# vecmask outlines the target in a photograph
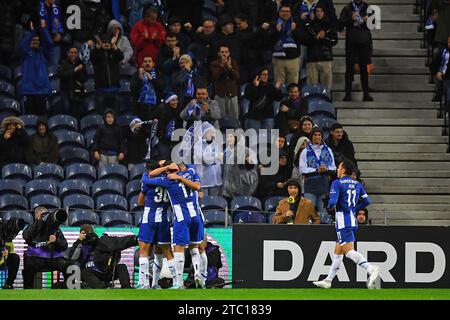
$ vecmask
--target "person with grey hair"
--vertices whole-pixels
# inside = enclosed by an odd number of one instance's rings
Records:
[[[59,227],[62,222],[67,219],[67,212],[60,210],[50,213],[46,207],[42,206],[35,207],[35,221],[26,228],[23,232],[23,237],[28,246],[23,256],[24,262],[23,276],[24,282],[24,289],[33,289],[35,280],[36,273],[41,271],[57,271],[65,273],[66,266],[66,262],[62,252],[67,249],[68,243]],[[63,279],[68,279],[65,275]]]

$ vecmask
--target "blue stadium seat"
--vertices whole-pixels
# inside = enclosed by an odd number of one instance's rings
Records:
[[[11,98],[15,98],[16,96],[15,89],[14,85],[13,85],[8,81],[0,79],[0,94],[9,96]]]
[[[137,71],[137,70],[133,65],[127,64],[121,64],[119,70],[121,78],[122,77],[126,77],[131,78]]]
[[[115,179],[102,179],[93,183],[92,188],[92,196],[94,200],[99,196],[100,196],[104,194],[114,194],[123,195],[123,184],[119,181]]]
[[[331,117],[335,119],[336,119],[336,111],[334,105],[324,100],[312,99],[308,101],[308,113],[311,117],[317,114],[326,114]]]
[[[25,220],[26,224],[30,224],[33,223],[34,219],[33,215],[27,211],[23,210],[12,210],[10,211],[0,212],[0,217],[4,219],[4,220],[8,220],[12,218],[21,218]]]
[[[276,208],[281,200],[285,198],[286,197],[280,196],[273,196],[275,197],[271,197],[266,200],[264,206],[264,210],[267,212],[275,212]]]
[[[68,208],[87,209],[93,210],[94,208],[94,202],[92,198],[86,195],[82,194],[71,194],[73,195],[68,195],[65,197],[63,202],[64,208]]]
[[[59,196],[62,200],[63,199],[67,196],[73,194],[83,194],[89,196],[90,196],[90,193],[91,183],[85,183],[88,182],[81,179],[69,179],[71,180],[66,180],[61,183],[59,187]]]
[[[0,78],[10,81],[12,81],[12,72],[11,70],[8,66],[4,65],[0,65]]]
[[[116,209],[128,211],[128,204],[126,199],[122,196],[115,194],[105,194],[100,196],[99,196],[96,201],[96,209],[99,210],[103,210]]]
[[[24,123],[25,124],[25,128],[32,128],[36,129],[36,123],[38,118],[40,118],[36,115],[30,114],[24,114],[26,115],[21,115],[20,118]]]
[[[15,115],[20,115],[22,110],[22,107],[19,101],[18,101],[13,98],[2,96],[0,96],[0,111],[3,112],[8,112]]]
[[[23,186],[20,182],[13,180],[7,179],[3,179],[1,180],[0,181],[0,195],[5,194],[13,194],[22,195],[23,193]]]
[[[225,210],[228,206],[226,199],[220,196],[213,196],[205,195],[200,201],[201,209],[204,210],[212,210],[216,209]]]
[[[133,224],[132,217],[128,212],[119,210],[108,210],[100,213],[102,225],[106,227],[111,227],[116,226],[114,227],[123,226],[132,226]]]
[[[241,127],[241,125],[238,119],[231,117],[224,117],[220,119],[219,118],[219,122],[220,128],[222,131],[228,129],[236,129]]]
[[[64,169],[60,166],[56,164],[52,163],[44,163],[39,165],[34,168],[34,179],[44,179],[48,178],[60,181],[64,180]]]
[[[14,69],[14,82],[17,82],[22,76],[22,68],[23,67],[19,66]]]
[[[236,212],[234,220],[235,223],[266,223],[266,218],[263,213],[255,212],[246,212],[238,211],[240,212]]]
[[[28,199],[35,196],[40,195],[46,194],[53,195],[57,195],[57,188],[56,184],[51,183],[49,180],[39,179],[35,179],[37,180],[32,180],[28,182],[25,186],[24,192],[24,196]]]
[[[146,172],[146,167],[145,163],[139,163],[141,164],[137,164],[132,167],[129,173],[129,178],[132,179],[140,179],[142,178],[142,174]]]
[[[28,135],[31,136],[36,133],[36,129],[34,128],[27,128],[25,129]]]
[[[66,179],[87,179],[91,181],[91,183],[97,179],[97,173],[95,167],[89,164],[83,163],[75,163],[66,167]]]
[[[332,117],[331,117],[327,114],[318,113],[312,116],[314,123],[324,130],[325,131],[329,131],[329,130],[333,124],[337,123],[337,121]]]
[[[61,202],[59,198],[57,196],[48,194],[44,194],[40,195],[32,196],[29,202],[30,204],[30,209],[34,209],[38,206],[43,206],[47,208],[47,209],[56,208],[61,208]]]
[[[83,117],[80,121],[80,132],[84,134],[87,130],[95,129],[99,127],[100,125],[104,124],[103,117],[97,114],[91,114]]]
[[[96,129],[92,129],[85,132],[84,135],[85,146],[88,150],[92,146],[94,138],[96,131]]]
[[[240,105],[240,113],[243,115],[247,114],[249,109],[250,102],[248,98],[242,97],[239,103]]]
[[[78,147],[64,147],[59,150],[59,154],[61,163],[65,166],[68,165],[75,163],[86,163],[86,164],[90,163],[90,156],[88,151],[82,148]]]
[[[77,119],[72,116],[64,114],[58,114],[60,115],[55,115],[49,118],[48,123],[48,125],[51,131],[55,131],[57,130],[64,129],[74,131],[78,131],[78,123]]]
[[[116,97],[117,100],[118,98],[119,110],[119,115],[121,115],[126,114],[130,112],[130,105],[131,107],[134,103],[134,100],[132,95],[128,93],[124,94],[122,94]]]
[[[132,121],[135,116],[131,114],[127,113],[125,114],[123,114],[118,117],[116,122],[117,122],[118,125],[122,127],[127,126],[129,126],[130,122]]]
[[[258,211],[262,211],[262,208],[261,201],[257,198],[250,196],[239,196],[233,198],[231,204],[231,209],[234,210],[245,210]]]
[[[214,210],[210,211],[203,211],[205,220],[204,225],[205,223],[205,227],[211,228],[212,227],[221,227],[225,226],[225,220],[227,216],[225,212],[220,210]],[[228,215],[228,220],[227,224],[230,225],[232,224],[232,220],[230,215]]]
[[[95,83],[94,79],[89,79],[85,82],[84,86],[86,95],[87,94],[93,94],[91,93],[95,92]]]
[[[68,225],[72,227],[77,227],[83,225],[83,224],[100,225],[100,220],[98,214],[93,211],[81,209],[77,209],[70,212],[68,218]]]
[[[131,84],[129,79],[120,78],[120,83],[119,94],[130,94],[131,92]]]
[[[309,99],[313,97],[319,97],[329,102],[331,102],[331,93],[330,89],[323,85],[317,84],[313,84],[315,85],[306,85],[302,87],[301,92],[301,97],[304,99]]]
[[[84,141],[84,137],[81,133],[73,131],[59,130],[54,132],[55,135],[58,141],[59,147],[68,146],[84,147],[85,145]]]
[[[268,222],[269,224],[273,224],[273,218],[276,214],[277,213],[273,213],[271,214],[270,214],[268,218]]]
[[[133,217],[134,225],[138,227],[141,224],[143,216],[143,212],[142,211],[138,211],[133,214]]]
[[[98,177],[98,179],[116,179],[120,180],[125,183],[128,181],[128,172],[127,168],[123,165],[119,164],[100,164],[97,169]]]
[[[96,100],[96,99],[94,95],[89,95],[84,98],[83,105],[84,112],[88,115],[93,115],[97,113]]]
[[[126,188],[126,196],[129,201],[132,197],[139,195],[138,194],[140,193],[141,189],[141,181],[140,179],[136,179],[127,183]]]
[[[11,163],[13,164],[8,164],[2,167],[2,178],[5,179],[19,180],[23,182],[23,184],[24,184],[32,179],[33,175],[32,174],[32,169],[27,165],[19,163]]]
[[[141,211],[143,208],[143,206],[139,206],[138,203],[138,195],[134,196],[130,199],[130,211]]]
[[[50,79],[51,93],[52,95],[61,93],[60,92],[60,80],[57,78],[52,78],[54,79]]]
[[[0,210],[28,210],[28,202],[26,198],[20,195],[14,194],[7,194],[5,195],[1,195],[0,198]]]

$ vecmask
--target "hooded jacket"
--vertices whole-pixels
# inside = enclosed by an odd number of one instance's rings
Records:
[[[124,32],[123,27],[121,23],[113,19],[109,23],[107,28],[107,32],[112,38],[114,35],[114,29],[117,27],[121,28],[120,29],[120,35],[117,42],[117,46],[123,54],[124,56],[122,62],[126,63],[130,63],[132,59],[133,55],[133,49],[128,39],[124,34]]]
[[[44,124],[46,128],[46,133],[43,135],[41,135],[37,132],[30,137],[30,142],[26,151],[26,157],[29,163],[37,165],[42,162],[51,163],[58,163],[58,153],[59,147],[57,139],[55,135],[49,131],[47,120],[42,117],[37,119],[36,126]]]
[[[82,60],[78,59],[73,63],[69,58],[64,58],[61,62],[58,68],[58,76],[61,81],[61,90],[69,94],[76,91],[80,93],[84,91],[84,84],[88,79],[87,70],[86,72],[86,67],[84,64],[82,69],[76,72],[74,70],[78,65],[82,64]]]
[[[29,142],[29,137],[27,133],[24,129],[24,122],[19,118],[11,116],[4,119],[1,124],[0,135],[0,165],[2,166],[6,164],[13,163],[26,163],[25,153],[25,149]],[[10,139],[6,140],[4,137],[5,130],[10,123],[15,123],[19,124],[22,128],[16,130]]]
[[[119,48],[115,50],[111,48],[110,50],[105,50],[101,48],[94,47],[91,53],[90,57],[94,67],[94,73],[95,87],[96,89],[103,88],[120,87],[120,75],[119,64],[124,58],[123,54]]]
[[[92,151],[96,151],[102,154],[110,156],[115,156],[119,154],[125,152],[125,141],[123,138],[122,131],[120,127],[116,122],[116,116],[115,112],[111,109],[106,109],[103,116],[104,124],[99,127],[96,132],[94,136],[92,147]],[[106,114],[111,112],[114,116],[114,121],[112,125],[108,125],[106,122]]]
[[[355,158],[355,152],[353,144],[349,139],[347,133],[344,131],[342,139],[339,141],[334,141],[331,135],[325,140],[326,145],[330,147],[333,152],[335,159],[335,163],[339,164],[342,159],[342,155],[343,156],[354,163],[356,166],[357,162]]]
[[[306,24],[305,28],[308,34],[307,47],[307,62],[329,61],[333,61],[333,56],[332,47],[336,45],[338,39],[336,30],[332,26],[327,17],[325,12],[324,18],[319,20],[317,17],[311,22]],[[317,39],[316,36],[322,30],[324,30],[326,34],[323,39]]]

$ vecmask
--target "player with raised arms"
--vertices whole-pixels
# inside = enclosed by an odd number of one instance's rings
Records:
[[[198,246],[204,239],[204,222],[198,201],[198,192],[201,186],[198,176],[193,167],[188,167],[182,163],[178,165],[178,172],[173,172],[174,164],[156,169],[150,173],[150,176],[143,175],[142,183],[149,186],[159,186],[167,189],[169,197],[175,216],[173,224],[173,241],[174,247],[175,267],[177,274],[177,287],[184,288],[182,277],[184,266],[184,249],[188,245],[192,258],[192,263],[194,268],[196,284],[201,287],[205,287],[207,262],[200,254]],[[160,175],[167,172],[171,172],[164,176]]]
[[[169,206],[169,200],[167,190],[159,186],[150,186],[142,183],[141,191],[138,197],[138,205],[142,206],[145,203],[144,211],[141,224],[140,224],[138,237],[139,243],[139,276],[138,289],[147,289],[150,287],[149,282],[149,262],[148,258],[154,249],[154,257],[152,281],[152,288],[156,289],[159,288],[158,282],[162,267],[163,256],[167,259],[168,267],[175,282],[177,275],[175,268],[175,264],[174,257],[171,246],[171,240],[170,225],[168,219],[167,210]],[[160,167],[165,164],[165,160],[160,161],[148,161],[145,168],[150,172]]]
[[[358,211],[366,207],[371,203],[370,199],[361,184],[351,178],[351,174],[355,166],[348,160],[344,160],[339,165],[337,171],[338,178],[332,184],[330,192],[330,197],[327,208],[330,210],[335,210],[337,239],[335,248],[333,261],[326,279],[319,281],[313,282],[314,285],[321,288],[331,288],[332,281],[339,269],[344,255],[348,258],[367,271],[369,275],[367,286],[370,289],[374,288],[376,280],[379,275],[379,267],[371,265],[363,255],[354,250],[355,234],[358,225],[355,216]],[[358,203],[360,197],[362,201]]]

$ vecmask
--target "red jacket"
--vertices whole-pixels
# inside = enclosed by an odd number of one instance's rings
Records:
[[[158,22],[155,22],[150,25],[146,24],[143,19],[135,24],[131,31],[130,37],[132,46],[134,50],[134,60],[136,64],[140,66],[145,56],[151,56],[155,65],[156,63],[157,56],[160,46],[165,42],[166,36],[166,32],[162,24]],[[152,35],[156,32],[156,38],[152,40]],[[145,29],[147,32],[149,38],[145,38]]]

